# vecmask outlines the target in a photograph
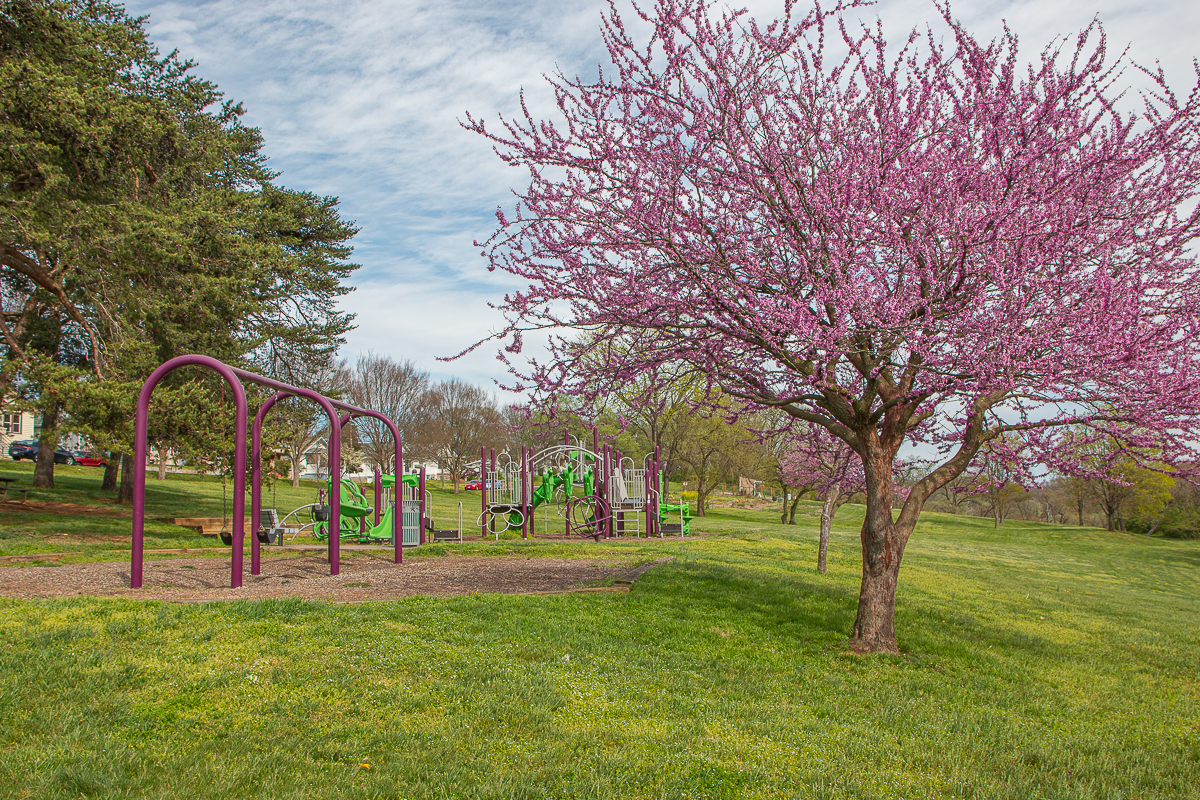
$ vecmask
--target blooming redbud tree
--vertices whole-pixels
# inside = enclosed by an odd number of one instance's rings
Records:
[[[781,19],[766,25],[697,0],[658,0],[652,10],[635,10],[653,31],[641,48],[612,5],[601,27],[614,66],[594,80],[551,76],[559,117],[541,122],[528,111],[493,128],[470,116],[466,126],[491,139],[500,157],[532,177],[483,249],[491,264],[520,279],[525,288],[506,297],[508,358],[524,387],[586,399],[683,363],[750,408],[775,408],[825,429],[852,448],[863,463],[867,509],[861,532],[862,577],[852,648],[896,653],[894,607],[901,558],[923,505],[932,492],[965,470],[982,447],[999,436],[1020,437],[1026,453],[1056,467],[1064,457],[1062,426],[1107,436],[1171,464],[1198,435],[1200,284],[1192,246],[1198,231],[1200,93],[1176,96],[1161,73],[1109,59],[1099,23],[1022,63],[1013,33],[980,43],[939,5],[943,34],[913,32],[902,46],[889,50],[879,25],[859,29],[847,22],[847,5],[800,15],[789,2]],[[938,449],[942,456],[914,483],[893,520],[894,460],[906,441]],[[517,364],[524,331],[551,331],[549,357]],[[1136,103],[1116,85],[1128,71],[1151,86]]]

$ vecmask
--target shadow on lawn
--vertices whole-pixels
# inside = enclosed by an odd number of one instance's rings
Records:
[[[849,640],[857,610],[857,580],[852,587],[836,583],[837,577],[807,577],[797,572],[760,568],[752,564],[725,564],[704,560],[684,559],[648,574],[639,588],[667,601],[674,614],[690,617],[734,618],[741,630],[755,629],[767,638],[779,638],[798,648],[844,648]],[[977,618],[984,610],[968,605],[953,609],[926,599],[903,597],[903,584],[897,608],[897,629],[901,651],[908,657],[973,658],[991,648],[1040,658],[1061,659],[1070,658],[1076,646],[1059,642],[1015,624]]]
[[[653,570],[644,577],[645,589],[669,596],[672,608],[710,616],[715,619],[733,617],[744,627],[751,626],[767,634],[797,641],[814,639],[824,644],[845,638],[853,623],[855,598],[850,596],[840,587],[829,583],[806,579],[795,573],[767,574],[751,565],[722,564],[706,560],[685,559]]]

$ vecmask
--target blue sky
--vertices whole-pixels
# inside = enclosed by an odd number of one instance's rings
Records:
[[[359,315],[344,354],[370,349],[411,360],[438,377],[459,376],[484,384],[506,377],[490,346],[448,365],[435,359],[457,352],[496,329],[502,320],[486,306],[513,285],[504,276],[488,273],[473,240],[487,238],[493,228],[495,206],[512,204],[510,189],[524,184],[525,175],[501,164],[485,141],[457,126],[465,111],[491,118],[519,110],[519,93],[523,86],[535,113],[552,107],[541,76],[556,69],[586,76],[608,61],[597,28],[603,3],[586,0],[576,3],[372,0],[137,0],[126,5],[130,14],[149,14],[149,34],[163,51],[174,49],[197,62],[197,74],[216,82],[229,98],[245,103],[248,123],[262,128],[271,164],[287,187],[340,196],[344,217],[359,224],[355,260],[363,265],[343,306]],[[1075,33],[1098,13],[1109,31],[1111,53],[1129,45],[1132,57],[1146,64],[1160,59],[1175,90],[1185,92],[1194,84],[1190,62],[1199,52],[1200,3],[1056,0],[960,2],[953,10],[979,37],[995,35],[1006,18],[1031,57],[1054,35]],[[885,0],[861,16],[880,17],[891,40],[937,16],[926,0]],[[783,2],[746,3],[759,20],[777,16]]]

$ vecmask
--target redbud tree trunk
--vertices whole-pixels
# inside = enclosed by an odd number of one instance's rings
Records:
[[[840,489],[840,484],[835,483],[826,493],[821,515],[818,558],[818,571],[824,574],[827,570],[827,553],[833,517],[844,501]]]
[[[857,617],[853,628],[851,646],[857,652],[898,653],[894,620],[897,583],[902,556],[915,522],[897,523],[892,518],[893,468],[891,459],[880,453],[871,453],[864,460],[866,483],[866,513],[861,530],[862,558],[863,568]]]

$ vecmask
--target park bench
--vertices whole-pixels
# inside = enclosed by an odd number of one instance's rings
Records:
[[[10,492],[20,493],[22,501],[28,500],[28,493],[32,487],[28,486],[16,485],[16,479],[10,478],[0,478],[0,486],[2,486],[2,501],[8,501]]]

